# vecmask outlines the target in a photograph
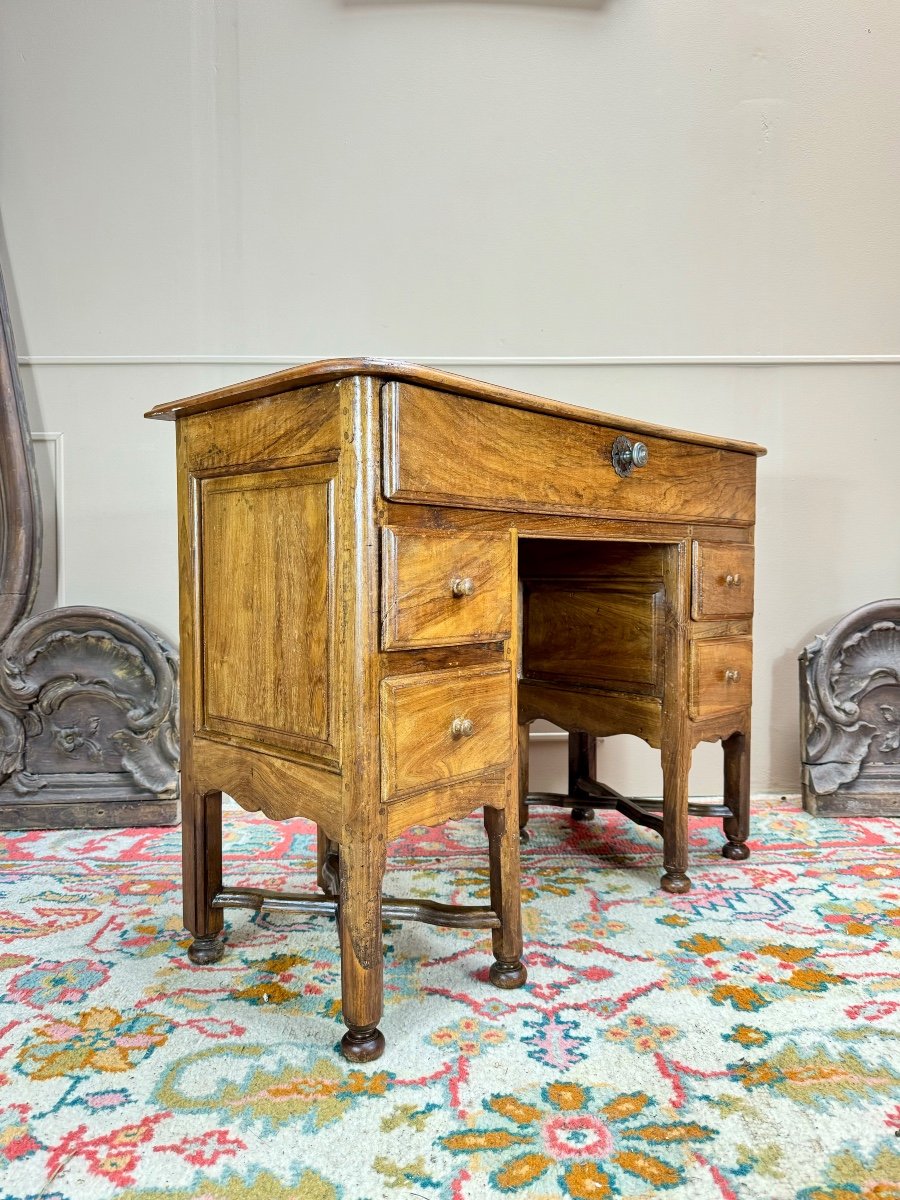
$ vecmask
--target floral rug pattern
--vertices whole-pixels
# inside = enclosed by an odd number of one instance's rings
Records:
[[[522,862],[528,984],[517,992],[499,992],[488,984],[489,940],[484,934],[410,924],[385,926],[385,1056],[357,1069],[340,1058],[339,960],[334,922],[288,914],[228,913],[226,957],[210,967],[192,966],[180,917],[178,829],[0,834],[0,1194],[3,1200],[475,1200],[505,1196],[530,1200],[674,1197],[690,1200],[886,1200],[900,1199],[900,868],[897,821],[809,819],[792,801],[757,803],[749,862],[724,862],[717,821],[692,821],[692,893],[677,898],[659,892],[660,841],[611,813],[585,826],[552,809],[534,812]],[[393,846],[386,891],[476,903],[488,892],[484,826],[476,816],[438,829],[412,831]],[[226,816],[226,881],[296,890],[311,885],[315,852],[311,826],[301,821],[277,824],[233,809]]]

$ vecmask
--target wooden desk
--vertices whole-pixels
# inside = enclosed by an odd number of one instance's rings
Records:
[[[493,929],[492,983],[513,988],[525,982],[519,904],[519,744],[526,762],[528,722],[542,716],[583,734],[633,733],[663,751],[663,816],[622,801],[630,816],[659,828],[664,838],[664,887],[687,890],[688,771],[692,749],[701,739],[725,741],[725,830],[733,854],[744,856],[748,827],[748,757],[756,446],[632,422],[396,361],[337,360],[313,364],[155,408],[148,416],[177,420],[181,592],[182,766],[185,914],[194,962],[213,962],[222,955],[223,908],[268,906],[337,913],[342,947],[343,1052],[360,1062],[382,1053],[382,915]],[[464,907],[381,898],[386,843],[408,827],[459,818],[483,805],[489,846],[491,905]],[[319,893],[287,895],[222,886],[221,792],[275,820],[304,815],[319,826]]]

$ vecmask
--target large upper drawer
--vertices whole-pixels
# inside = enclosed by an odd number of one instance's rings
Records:
[[[512,614],[512,539],[510,533],[445,533],[384,528],[382,532],[382,646],[384,650],[496,642],[510,637]]]
[[[612,466],[613,443],[628,430],[498,404],[393,381],[383,388],[384,454],[384,491],[390,500],[491,509],[582,515],[641,517],[656,521],[710,520],[753,524],[755,505],[755,458],[752,454],[661,436],[640,436],[648,451],[647,462],[623,479]]]
[[[510,666],[433,672],[384,679],[381,686],[382,788],[384,801],[438,785],[443,785],[509,766],[513,753],[514,690]]]

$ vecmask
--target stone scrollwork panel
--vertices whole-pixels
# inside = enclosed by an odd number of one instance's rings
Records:
[[[865,815],[900,815],[900,598],[876,602],[850,613],[826,635],[819,635],[800,655],[802,778],[804,805],[810,812]]]
[[[0,650],[0,803],[14,809],[9,819],[0,811],[4,823],[25,827],[33,823],[52,824],[56,805],[87,825],[159,822],[176,820],[178,787],[178,691],[177,654],[162,638],[123,614],[92,607],[49,610],[18,625]]]

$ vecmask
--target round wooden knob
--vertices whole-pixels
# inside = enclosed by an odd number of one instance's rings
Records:
[[[472,721],[467,718],[458,717],[453,719],[450,728],[451,736],[455,738],[472,735],[474,731],[474,726]]]
[[[454,576],[450,582],[450,591],[452,595],[459,596],[471,596],[475,589],[475,585],[472,580],[467,574],[463,576]]]
[[[451,581],[451,591],[453,596],[457,598],[471,596],[474,591],[474,583],[471,577],[454,577]]]

